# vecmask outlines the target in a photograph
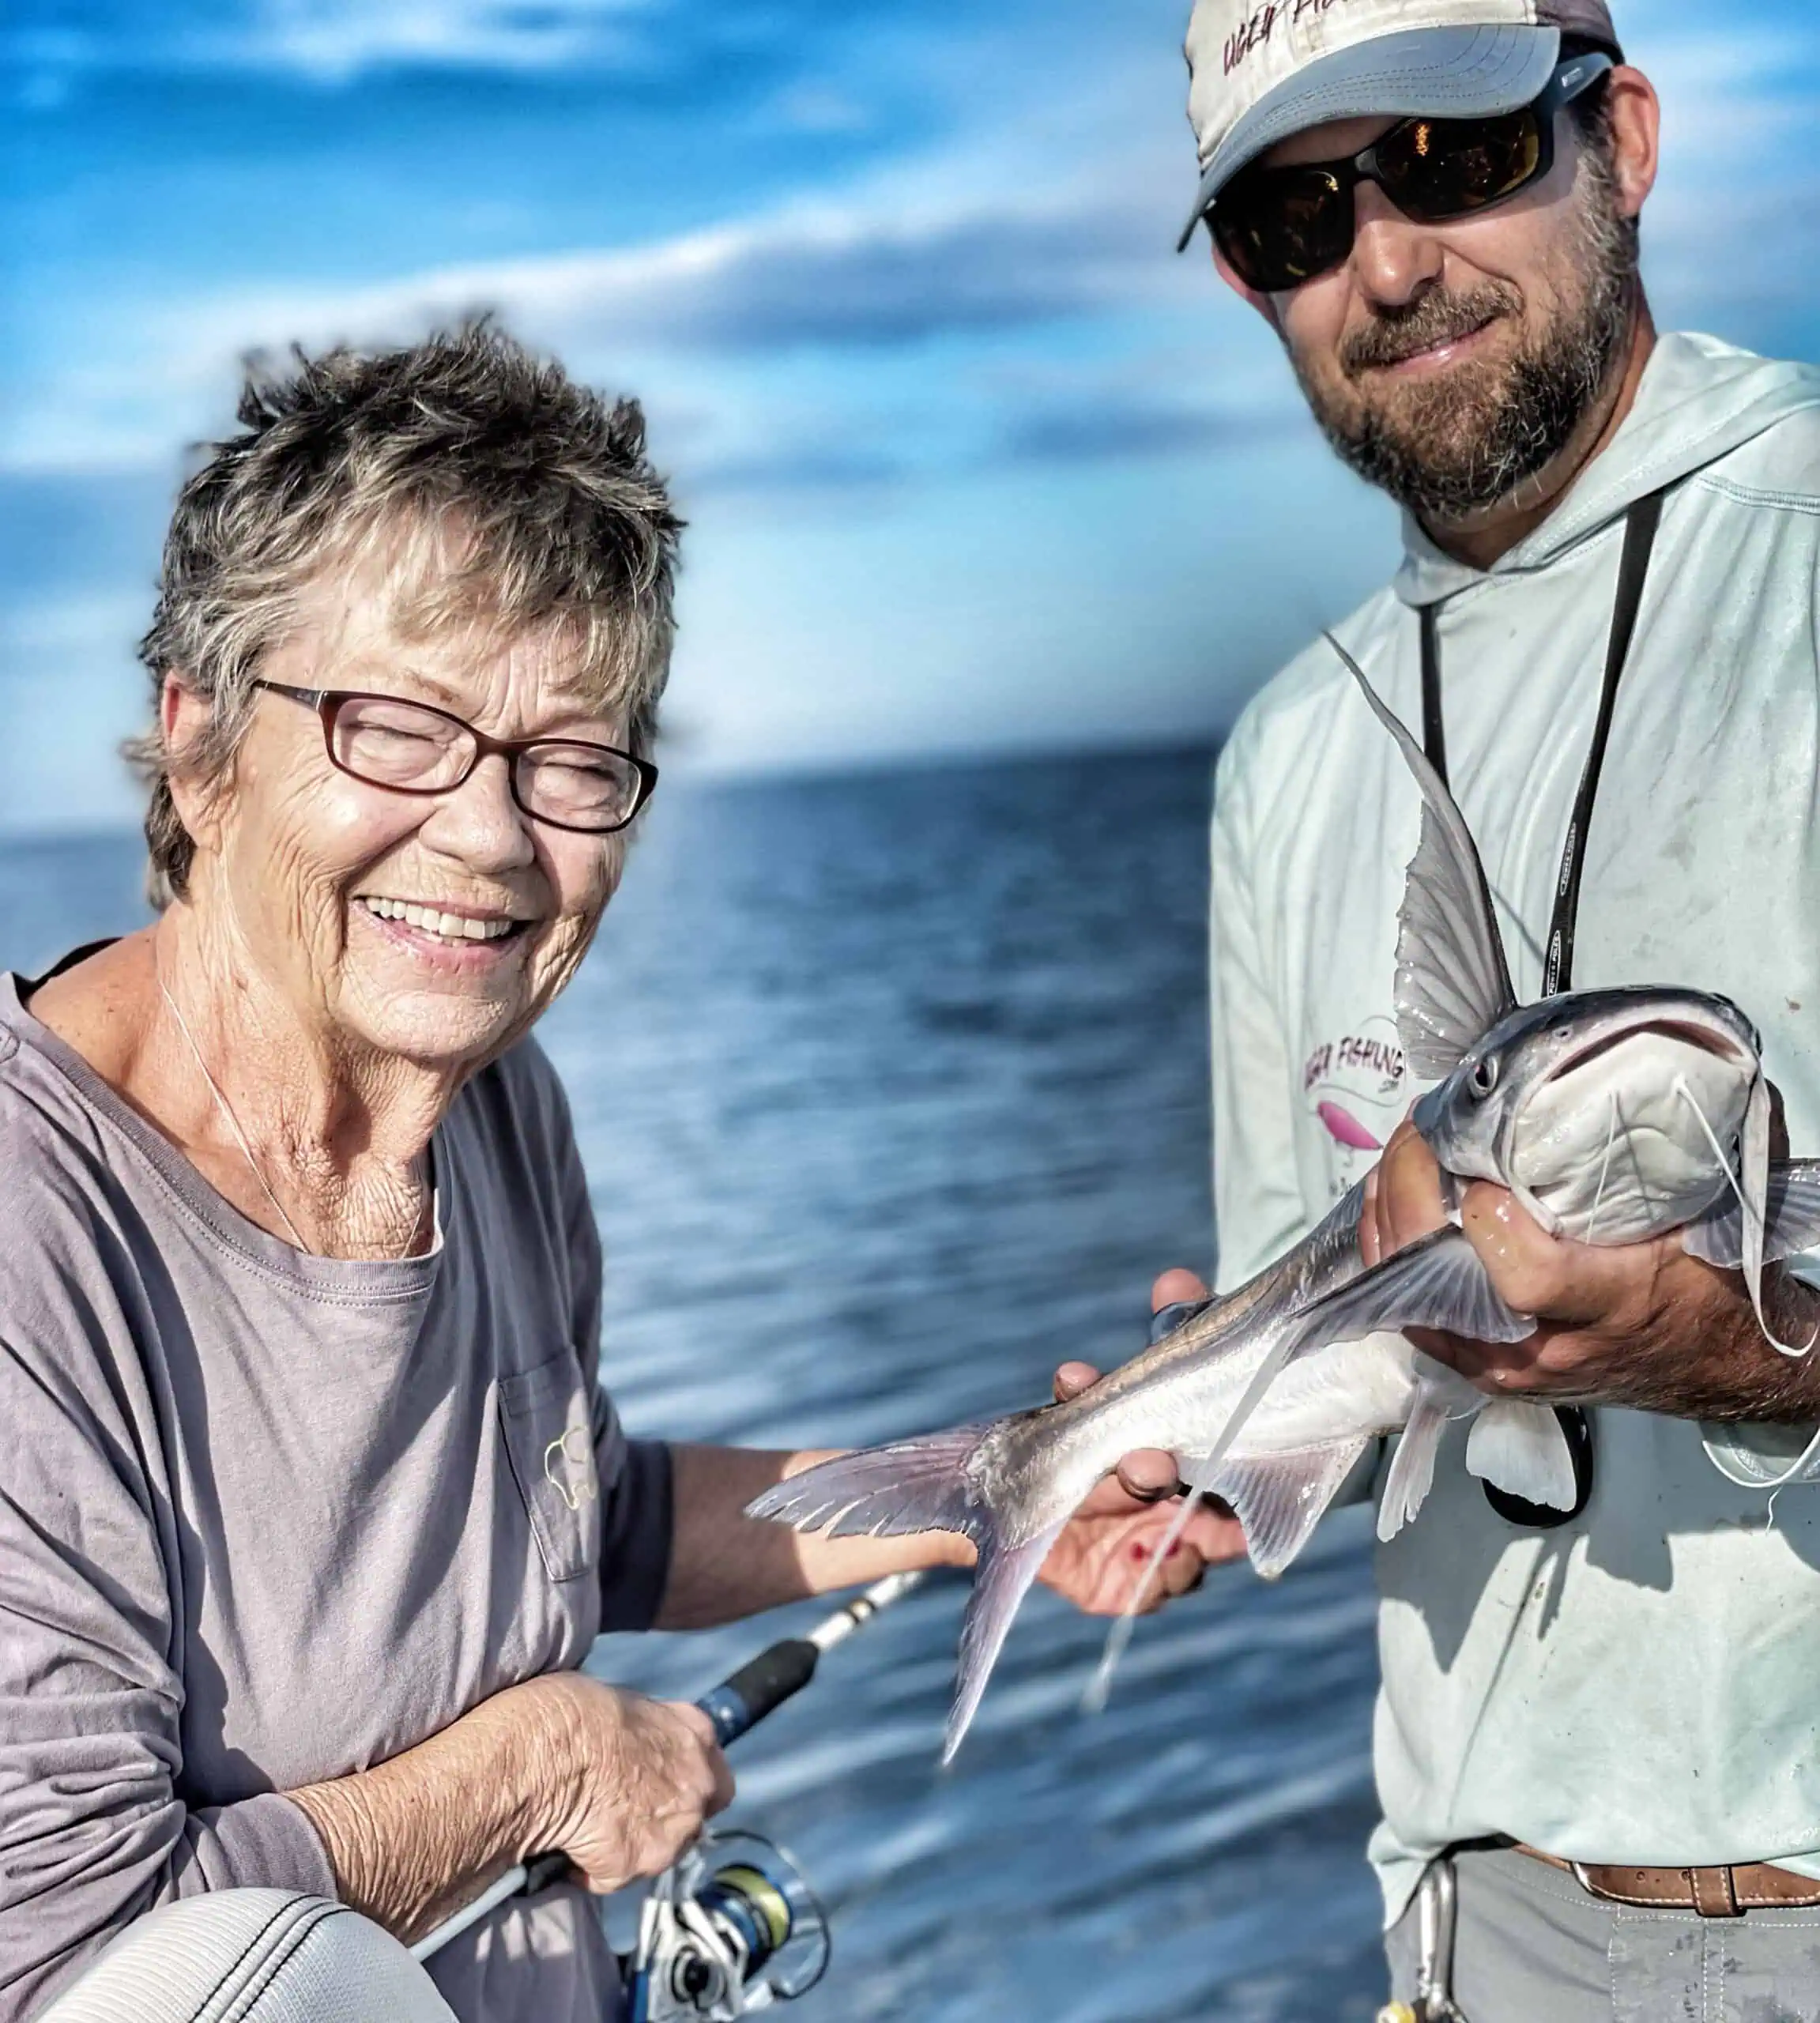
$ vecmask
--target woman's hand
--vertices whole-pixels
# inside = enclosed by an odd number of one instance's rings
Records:
[[[707,1716],[693,1707],[650,1699],[572,1672],[548,1674],[502,1691],[422,1742],[379,1765],[286,1794],[313,1824],[333,1870],[338,1897],[411,1943],[515,1864],[553,1851],[567,1854],[590,1889],[604,1893],[664,1870],[732,1796],[734,1783]]]
[[[561,1795],[552,1815],[547,1846],[567,1854],[589,1890],[604,1895],[665,1870],[733,1796],[734,1781],[708,1716],[691,1704],[657,1701],[574,1673],[539,1681],[555,1734]]]

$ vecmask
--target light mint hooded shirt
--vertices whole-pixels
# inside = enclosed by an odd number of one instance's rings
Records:
[[[1421,724],[1418,607],[1437,605],[1451,781],[1483,852],[1520,998],[1535,998],[1569,813],[1593,730],[1626,510],[1641,495],[1670,487],[1586,847],[1575,983],[1696,985],[1731,996],[1759,1026],[1797,1154],[1820,1151],[1820,370],[1763,360],[1701,336],[1664,337],[1622,429],[1546,522],[1485,573],[1445,558],[1409,522],[1399,575],[1338,631],[1405,722]],[[1449,1843],[1504,1833],[1571,1859],[1671,1865],[1772,1861],[1820,1877],[1820,1446],[1805,1430],[1718,1428],[1615,1409],[1596,1412],[1596,1484],[1584,1514],[1555,1531],[1523,1530],[1498,1517],[1464,1465],[1465,1427],[1449,1431],[1426,1508],[1378,1556],[1381,1670],[1374,1758],[1384,1819],[1371,1848],[1394,1920],[1429,1859]],[[1417,1092],[1398,1043],[1392,1001],[1396,917],[1419,808],[1404,765],[1324,644],[1280,672],[1246,710],[1220,759],[1213,834],[1215,1161],[1223,1287],[1236,1286],[1298,1238],[1369,1166]]]

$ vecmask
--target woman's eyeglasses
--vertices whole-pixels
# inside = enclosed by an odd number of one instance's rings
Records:
[[[483,757],[496,753],[507,759],[512,801],[524,813],[552,827],[585,833],[611,833],[627,826],[648,799],[658,777],[656,766],[610,746],[567,739],[495,740],[449,713],[428,705],[374,693],[307,689],[257,678],[252,685],[314,708],[322,720],[328,757],[339,770],[365,783],[403,793],[428,795],[447,793],[463,785]]]
[[[1356,224],[1355,190],[1362,181],[1375,183],[1404,215],[1419,223],[1438,224],[1470,216],[1512,198],[1548,175],[1555,158],[1555,115],[1614,68],[1611,56],[1592,51],[1563,62],[1536,100],[1509,114],[1469,120],[1404,119],[1349,160],[1242,169],[1219,194],[1208,215],[1208,226],[1222,254],[1245,284],[1264,294],[1289,291],[1343,264],[1353,250]]]

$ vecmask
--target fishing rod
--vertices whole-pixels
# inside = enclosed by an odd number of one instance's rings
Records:
[[[805,1992],[825,1971],[831,1948],[825,1914],[795,1863],[773,1844],[750,1832],[706,1833],[654,1885],[642,1913],[638,1945],[627,1963],[633,2023],[670,2023],[671,2018],[729,2019]],[[921,1584],[925,1575],[913,1570],[880,1579],[804,1634],[773,1644],[695,1701],[724,1749],[810,1683],[822,1656]],[[507,1900],[545,1889],[569,1870],[567,1856],[553,1852],[514,1867],[410,1949],[414,1958],[425,1961]]]

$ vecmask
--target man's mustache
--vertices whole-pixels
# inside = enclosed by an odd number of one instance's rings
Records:
[[[1350,379],[1369,370],[1394,367],[1432,348],[1469,336],[1501,316],[1517,315],[1521,305],[1516,289],[1505,284],[1488,284],[1463,294],[1432,289],[1402,310],[1375,312],[1370,321],[1343,339],[1339,351],[1340,365]]]

